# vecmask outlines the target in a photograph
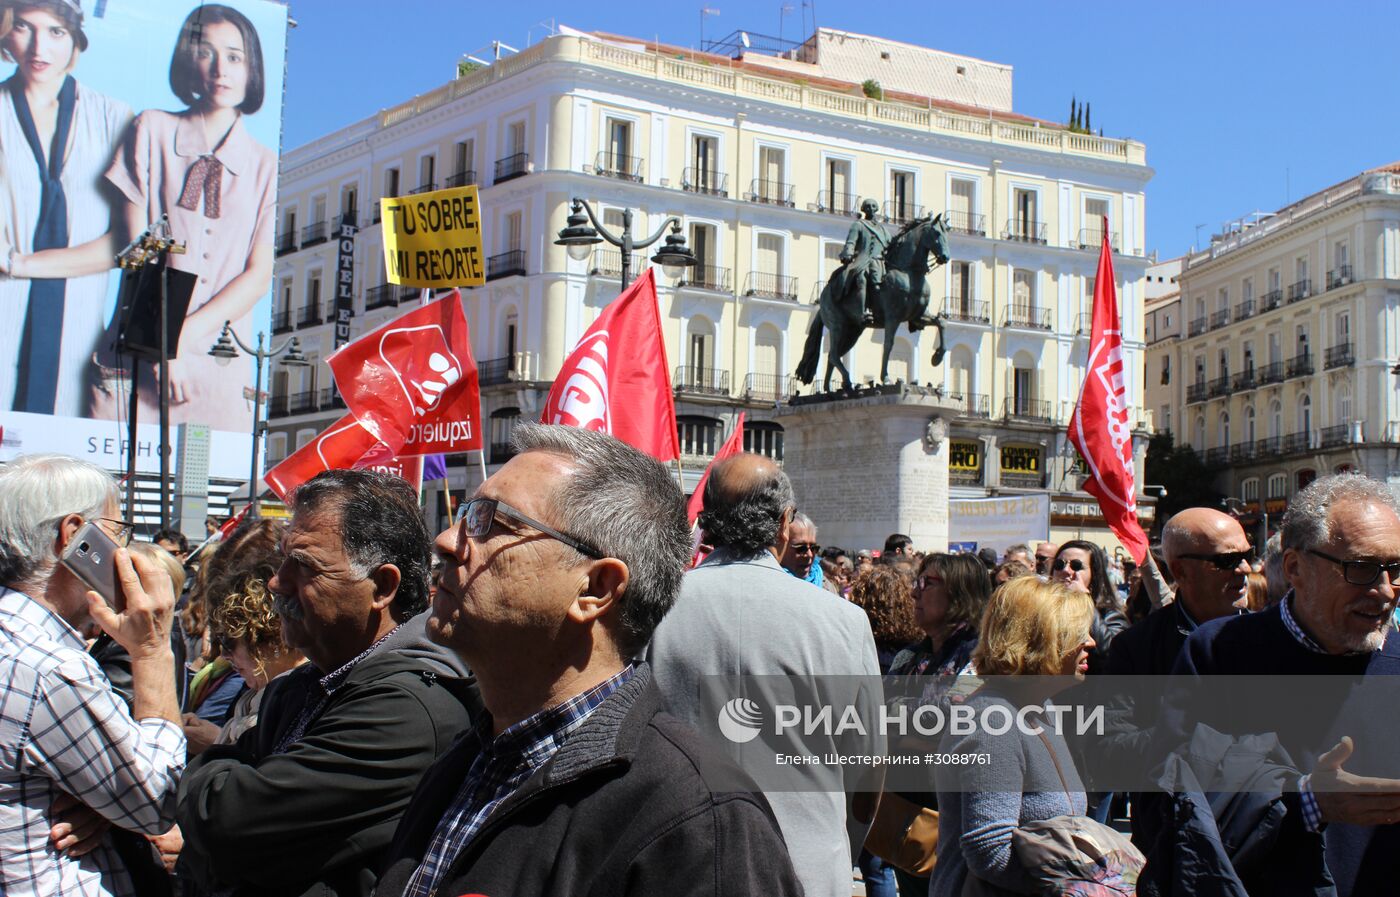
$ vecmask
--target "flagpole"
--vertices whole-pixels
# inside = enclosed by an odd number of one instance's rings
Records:
[[[678,478],[678,483],[683,493],[684,491],[683,470],[680,458],[678,455],[674,460]]]

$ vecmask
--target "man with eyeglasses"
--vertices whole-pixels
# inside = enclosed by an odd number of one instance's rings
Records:
[[[185,843],[179,864],[205,892],[238,895],[319,894],[370,896],[396,826],[423,773],[469,725],[480,704],[459,658],[426,639],[430,539],[416,493],[400,477],[368,470],[335,470],[323,472],[298,488],[292,498],[293,515],[282,539],[282,563],[267,585],[287,644],[301,651],[309,662],[266,685],[257,725],[231,745],[210,747],[192,761],[181,784],[179,822]]]
[[[824,577],[819,558],[821,547],[817,542],[817,528],[814,522],[806,515],[797,510],[793,515],[790,527],[790,539],[780,561],[782,567],[794,576],[819,587],[824,587]]]
[[[146,559],[119,549],[113,560],[119,595],[112,608],[59,563],[59,558],[86,522],[94,522],[122,547],[129,541],[130,525],[119,519],[118,488],[110,475],[90,463],[59,455],[28,455],[14,459],[0,469],[0,737],[0,894],[133,895],[132,868],[115,845],[113,828],[153,835],[167,831],[175,820],[176,786],[185,765],[186,746],[177,706],[169,632],[174,598],[168,576]],[[133,695],[130,711],[85,649],[83,631],[94,621],[130,654]]]
[[[1281,601],[1261,612],[1204,623],[1186,640],[1172,673],[1182,677],[1248,675],[1279,683],[1282,696],[1258,694],[1256,699],[1213,706],[1197,698],[1168,701],[1163,721],[1182,740],[1201,722],[1232,736],[1274,734],[1295,765],[1295,789],[1277,798],[1285,812],[1281,822],[1264,830],[1263,862],[1238,872],[1251,894],[1316,894],[1319,883],[1330,879],[1340,897],[1395,893],[1400,838],[1400,779],[1373,776],[1395,774],[1393,706],[1354,706],[1355,700],[1338,700],[1336,688],[1310,687],[1308,677],[1344,677],[1342,685],[1364,677],[1400,675],[1400,640],[1392,621],[1400,575],[1400,502],[1387,484],[1351,473],[1319,478],[1293,498],[1282,522],[1283,568],[1292,588]],[[1371,771],[1372,777],[1357,776],[1347,769]],[[1286,700],[1287,713],[1276,710]]]
[[[683,497],[666,467],[608,435],[571,427],[521,423],[513,432],[514,457],[484,482],[434,544],[444,567],[428,625],[430,636],[472,665],[487,713],[426,775],[404,816],[377,892],[380,897],[474,894],[544,897],[658,895],[799,895],[800,889],[772,814],[753,782],[686,725],[665,714],[648,665],[635,660],[674,601],[692,550]]]

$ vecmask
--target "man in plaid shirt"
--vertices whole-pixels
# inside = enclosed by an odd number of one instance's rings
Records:
[[[108,473],[86,462],[58,455],[21,456],[0,469],[0,735],[0,894],[134,895],[133,881],[107,834],[109,826],[155,835],[169,829],[174,821],[176,787],[185,764],[185,740],[179,723],[169,631],[174,598],[169,577],[148,560],[119,549],[114,560],[121,594],[114,610],[57,562],[82,525],[92,521],[123,545],[131,528],[119,519],[118,488]],[[94,621],[131,654],[134,700],[130,713],[86,650],[81,630]]]

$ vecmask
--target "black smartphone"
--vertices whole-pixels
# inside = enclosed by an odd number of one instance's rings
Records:
[[[122,602],[116,576],[114,555],[120,546],[95,522],[89,522],[78,530],[60,558],[60,563],[91,589],[96,592],[114,609],[120,610]]]

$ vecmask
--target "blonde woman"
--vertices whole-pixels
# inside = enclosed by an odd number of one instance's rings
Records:
[[[936,776],[940,824],[938,856],[928,892],[935,897],[959,897],[970,875],[998,887],[1024,893],[1027,886],[1012,863],[1012,831],[1029,823],[1066,815],[1084,816],[1088,804],[1064,738],[1056,731],[1054,717],[1043,712],[1045,703],[1057,692],[1083,679],[1094,642],[1089,632],[1095,608],[1089,595],[1031,577],[1018,577],[997,588],[987,605],[972,662],[985,684],[965,700],[979,721],[972,735],[945,737],[941,753],[986,758],[986,762],[940,768]],[[1003,732],[1003,719],[1013,723]]]

